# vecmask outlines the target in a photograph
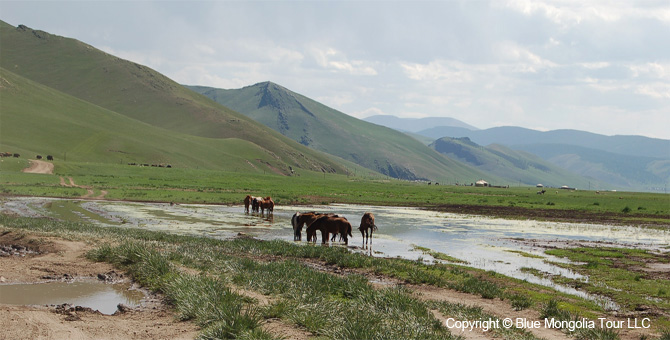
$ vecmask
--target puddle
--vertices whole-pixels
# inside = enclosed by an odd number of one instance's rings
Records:
[[[23,305],[57,305],[65,303],[75,306],[87,307],[105,314],[113,314],[117,309],[117,305],[121,303],[130,307],[138,307],[144,295],[140,290],[129,290],[129,284],[108,284],[97,281],[76,281],[74,282],[53,282],[29,284],[0,284],[0,304]]]

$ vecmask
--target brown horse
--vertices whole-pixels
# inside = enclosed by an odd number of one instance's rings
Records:
[[[274,201],[272,200],[270,196],[260,200],[260,204],[261,214],[263,215],[265,210],[267,210],[268,215],[273,214],[274,205]]]
[[[361,233],[364,240],[364,244],[367,244],[368,240],[368,229],[369,231],[369,237],[370,245],[372,242],[372,233],[378,229],[375,224],[375,220],[374,215],[370,212],[366,212],[362,217],[360,225],[358,229]]]
[[[305,224],[308,227],[318,218],[322,216],[333,216],[337,217],[338,216],[330,213],[323,213],[311,212],[303,213],[297,212],[292,216],[292,220],[291,220],[294,232],[294,241],[301,241],[302,229]],[[308,241],[311,241],[311,238],[308,237]]]
[[[247,195],[244,200],[245,212],[245,213],[249,213],[250,212],[249,209],[252,202],[252,197],[251,195]]]
[[[351,232],[352,228],[350,223],[343,217],[338,217],[325,215],[318,218],[307,228],[308,241],[312,240],[316,243],[316,231],[320,230],[322,234],[322,245],[329,241],[329,234],[340,234],[345,244],[348,244],[348,236],[352,236]]]

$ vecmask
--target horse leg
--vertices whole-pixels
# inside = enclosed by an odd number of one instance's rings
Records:
[[[326,244],[328,241],[329,236],[329,232],[326,230],[322,230],[322,244]]]

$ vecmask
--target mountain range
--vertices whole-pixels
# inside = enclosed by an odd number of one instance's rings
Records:
[[[15,27],[0,21],[0,113],[0,150],[32,154],[67,155],[67,160],[99,162],[171,163],[175,166],[251,172],[271,172],[284,175],[316,173],[348,174],[369,172],[401,179],[467,183],[483,178],[501,185],[518,183],[581,186],[592,184],[635,189],[663,185],[670,176],[669,141],[633,136],[605,136],[570,130],[543,132],[511,127],[481,130],[452,118],[408,119],[380,116],[359,120],[272,82],[264,82],[237,89],[219,89],[201,86],[184,86],[147,67],[110,55],[82,42],[19,25]],[[406,133],[422,136],[420,141]]]
[[[481,172],[475,168],[441,155],[417,140],[393,129],[359,120],[271,82],[264,82],[238,89],[221,89],[199,86],[187,87],[249,117],[306,146],[350,161],[388,176],[408,180],[436,180],[449,179],[472,180],[491,175]]]
[[[641,136],[608,136],[577,130],[562,130],[540,131],[519,127],[508,126],[485,129],[474,129],[466,128],[458,126],[439,125],[413,132],[412,135],[440,151],[438,147],[448,141],[454,143],[458,140],[463,141],[465,137],[470,142],[485,148],[498,148],[503,145],[512,150],[523,151],[543,159],[546,163],[578,175],[589,180],[589,184],[602,188],[613,188],[644,191],[664,191],[670,177],[670,140],[652,138]],[[506,178],[514,178],[517,174],[470,162],[465,158],[451,153],[451,156],[480,169],[498,174]],[[410,123],[414,121],[396,117],[394,124],[405,122]],[[544,182],[550,183],[551,176],[546,176]],[[584,182],[574,178],[573,183]]]

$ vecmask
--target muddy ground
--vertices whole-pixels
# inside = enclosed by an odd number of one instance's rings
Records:
[[[14,340],[19,339],[195,339],[199,329],[192,323],[176,321],[174,315],[159,297],[148,295],[140,307],[125,309],[112,315],[105,315],[87,308],[76,308],[76,306],[32,306],[0,305],[0,339]],[[93,246],[84,242],[70,241],[57,238],[30,236],[22,232],[0,232],[0,244],[3,250],[0,254],[0,283],[29,283],[72,280],[81,278],[103,278],[113,276],[115,281],[130,280],[121,273],[117,273],[110,264],[93,262],[85,259],[84,254]]]
[[[178,321],[169,307],[163,303],[160,296],[148,295],[140,306],[135,308],[122,308],[112,315],[105,315],[87,308],[78,308],[74,306],[30,306],[0,305],[0,339],[194,339],[200,330],[194,323]],[[98,277],[103,279],[111,277],[116,281],[130,279],[109,264],[93,262],[84,257],[85,253],[94,247],[94,241],[75,241],[9,230],[0,232],[0,283],[23,283]],[[428,286],[405,285],[421,299],[443,301],[481,307],[483,311],[501,318],[524,318],[530,320],[539,320],[539,312],[532,310],[515,311],[505,300],[488,299],[447,289]],[[347,275],[355,272],[369,277],[371,283],[378,287],[404,283],[392,278],[384,277],[364,271],[340,268],[312,259],[304,259],[305,264],[315,269],[337,275]],[[287,339],[313,339],[311,332],[275,319],[265,321],[264,328],[274,334]],[[554,329],[539,328],[530,330],[537,337],[547,339],[570,339],[566,334]],[[493,335],[479,330],[461,332],[451,331],[468,339],[494,339]],[[273,297],[238,288],[233,289],[239,293],[250,296],[261,304],[269,304]],[[620,333],[622,339],[640,339],[639,331]],[[450,316],[433,311],[437,318],[444,321]]]

